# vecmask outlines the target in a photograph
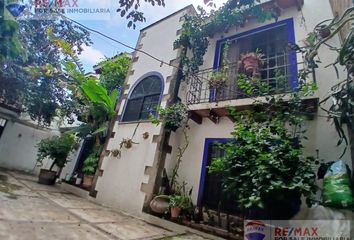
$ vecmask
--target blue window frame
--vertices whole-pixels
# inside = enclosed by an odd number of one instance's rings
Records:
[[[266,66],[262,73],[262,79],[266,79],[270,85],[274,84],[274,66],[284,66],[285,64],[280,62],[286,62],[286,70],[284,67],[284,69],[289,80],[289,88],[294,89],[298,86],[297,77],[297,68],[296,51],[288,51],[284,60],[276,62],[279,57],[276,55],[280,48],[276,42],[278,37],[284,49],[284,40],[286,45],[289,43],[295,44],[294,24],[292,18],[273,23],[238,34],[222,39],[217,41],[216,46],[213,69],[216,69],[222,65],[221,61],[221,57],[223,45],[227,42],[235,43],[238,47],[237,53],[237,57],[233,60],[237,61],[240,54],[249,51],[253,51],[257,48],[261,48],[266,56]],[[239,47],[242,45],[253,44],[254,45]],[[243,42],[248,44],[240,44]]]
[[[207,138],[205,140],[203,158],[201,170],[200,184],[199,188],[198,197],[198,206],[208,207],[208,209],[219,210],[230,213],[235,213],[239,210],[232,200],[231,201],[223,191],[222,188],[222,175],[215,173],[208,173],[208,168],[215,157],[220,157],[225,153],[219,147],[215,145],[215,142],[224,143],[233,140],[228,138]]]

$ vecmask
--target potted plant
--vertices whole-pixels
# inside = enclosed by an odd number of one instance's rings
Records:
[[[157,119],[155,116],[151,115],[149,119],[151,120],[153,124],[159,125],[162,121],[164,121],[166,130],[171,131],[175,131],[179,128],[185,125],[188,119],[188,110],[186,106],[182,103],[175,103],[164,109],[162,108],[157,108],[160,118],[161,119]]]
[[[169,203],[169,196],[165,195],[158,195],[152,199],[150,203],[150,207],[153,212],[161,214],[167,212],[169,208],[170,204]]]
[[[227,80],[227,68],[213,72],[208,80],[210,90],[211,89],[219,89],[226,85],[225,84]]]
[[[82,171],[84,174],[83,181],[83,185],[85,188],[89,188],[92,186],[94,175],[98,165],[98,159],[96,155],[95,154],[91,154],[84,160],[83,165]]]
[[[173,196],[169,196],[169,203],[171,215],[171,218],[178,218],[182,209],[186,209],[190,208],[193,204],[192,203],[191,197],[188,195],[171,195]]]
[[[241,54],[240,62],[240,66],[243,71],[248,74],[253,74],[253,76],[258,75],[260,67],[264,64],[264,60],[263,59],[265,55],[261,53],[259,49],[257,49],[256,52],[252,52],[243,54]]]
[[[40,166],[44,165],[42,161],[48,158],[53,161],[49,169],[41,169],[40,172],[38,181],[40,184],[53,185],[57,177],[57,173],[60,172],[67,162],[68,155],[74,150],[77,149],[78,146],[75,135],[71,134],[65,134],[61,136],[55,136],[45,139],[41,140],[38,145],[37,161]],[[53,171],[54,166],[58,166],[58,171]]]

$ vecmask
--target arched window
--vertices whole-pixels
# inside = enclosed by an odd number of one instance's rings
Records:
[[[150,114],[156,115],[156,107],[159,105],[160,97],[162,93],[162,82],[160,76],[153,75],[145,78],[138,83],[133,90],[130,95],[127,101],[125,110],[122,121],[132,121],[148,119]]]

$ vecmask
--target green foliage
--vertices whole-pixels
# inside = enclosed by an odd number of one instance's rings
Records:
[[[186,106],[184,104],[180,103],[175,103],[164,109],[159,107],[157,108],[159,115],[160,119],[159,119],[152,115],[151,114],[149,119],[155,124],[158,125],[163,121],[167,130],[175,130],[185,125],[187,120],[188,120],[188,110]]]
[[[238,87],[244,95],[250,97],[257,96],[261,96],[268,95],[269,93],[269,85],[261,81],[262,80],[258,77],[250,77],[245,74],[241,73],[237,75],[237,77],[236,82]]]
[[[191,197],[189,196],[191,195],[171,195],[173,196],[169,196],[169,203],[170,207],[178,207],[182,209],[187,209],[192,207],[193,206]]]
[[[337,59],[332,64],[339,79],[339,73],[337,67],[338,64],[347,68],[347,76],[337,83],[333,85],[327,95],[319,103],[320,107],[328,114],[329,118],[333,119],[334,126],[338,134],[339,138],[337,146],[345,142],[346,146],[343,152],[339,158],[341,158],[345,153],[349,142],[346,135],[343,125],[346,124],[349,128],[349,132],[351,136],[354,126],[354,120],[353,116],[354,110],[353,106],[354,96],[353,80],[354,74],[354,33],[353,28],[348,28],[348,33],[341,46],[333,46],[330,40],[354,21],[354,7],[349,7],[341,16],[331,19],[325,20],[316,25],[313,31],[309,33],[304,42],[305,47],[293,46],[297,49],[299,49],[305,53],[305,65],[309,68],[317,68],[319,67],[317,63],[321,61],[316,59],[320,50],[321,46],[326,46],[337,54]],[[312,71],[308,69],[305,69],[299,74],[302,79],[306,78]],[[330,32],[329,36],[323,38],[320,33],[324,28]]]
[[[291,200],[286,200],[303,194],[309,201],[317,189],[315,181],[316,177],[313,170],[314,164],[314,157],[303,157],[303,148],[301,141],[306,138],[302,127],[305,116],[303,97],[312,95],[317,88],[315,84],[307,84],[301,81],[296,92],[285,92],[281,89],[277,89],[283,94],[271,89],[257,77],[250,77],[244,74],[239,74],[237,78],[238,87],[247,97],[264,96],[260,99],[255,99],[251,110],[238,112],[234,107],[229,109],[231,115],[235,120],[234,128],[231,134],[233,139],[226,143],[217,145],[225,151],[225,156],[213,160],[210,172],[218,172],[222,174],[224,190],[235,200],[235,204],[245,208],[265,207],[276,200],[282,202]],[[279,83],[286,78],[279,72],[275,74]],[[278,95],[268,95],[276,93]]]
[[[84,160],[83,165],[82,171],[84,174],[93,175],[96,171],[98,164],[98,158],[95,154],[91,154]]]
[[[174,42],[174,47],[183,47],[182,57],[182,64],[191,72],[198,70],[199,66],[203,64],[203,58],[207,50],[209,43],[208,38],[217,33],[225,32],[234,26],[240,26],[244,24],[247,18],[251,17],[255,17],[258,21],[263,22],[269,19],[276,18],[273,10],[264,10],[261,5],[257,4],[258,0],[240,1],[229,0],[219,9],[208,13],[200,7],[198,9],[200,13],[195,16],[184,16],[185,20],[180,37]],[[187,56],[187,50],[191,51],[191,56]]]
[[[242,112],[233,116],[237,119],[232,132],[233,140],[223,144],[218,144],[219,147],[225,151],[225,156],[218,158],[213,161],[209,171],[222,173],[224,190],[235,199],[235,204],[247,208],[258,207],[262,208],[274,198],[279,198],[279,200],[285,200],[286,196],[281,194],[292,191],[302,194],[309,199],[316,191],[316,176],[313,170],[313,157],[305,158],[302,152],[302,147],[299,137],[294,137],[286,127],[283,119],[279,119],[276,115],[270,116],[264,112]]]
[[[58,17],[58,18],[52,21],[42,20],[10,21],[0,20],[0,35],[2,30],[7,31],[8,37],[6,41],[2,39],[0,45],[0,50],[4,44],[7,52],[7,58],[0,57],[0,94],[0,98],[5,100],[5,104],[16,105],[41,125],[50,125],[52,120],[56,117],[66,118],[70,124],[74,121],[72,117],[77,110],[76,102],[73,98],[73,93],[67,89],[67,85],[71,85],[70,81],[59,71],[53,70],[61,70],[61,62],[63,55],[61,55],[61,48],[52,41],[53,37],[59,38],[66,42],[71,46],[71,50],[76,49],[75,53],[81,53],[82,46],[91,44],[88,32],[68,21],[64,21]],[[10,48],[14,45],[19,46],[20,43],[22,51],[20,52],[18,47],[12,53],[6,49]],[[52,65],[52,69],[44,69],[44,66]],[[10,38],[10,32],[14,33]],[[32,72],[36,68],[40,70]],[[3,27],[2,23],[8,25]],[[4,7],[0,7],[2,12]],[[22,14],[32,14],[26,12]]]
[[[57,75],[62,78],[65,77],[65,88],[71,98],[73,104],[70,106],[76,108],[71,111],[67,108],[63,108],[59,107],[58,111],[67,111],[67,114],[75,114],[83,124],[72,131],[77,133],[79,137],[85,137],[88,135],[96,135],[96,143],[99,144],[101,137],[104,137],[108,129],[109,121],[115,116],[115,106],[118,95],[118,89],[113,89],[109,94],[106,88],[98,79],[85,75],[84,71],[81,68],[81,63],[76,52],[72,50],[70,43],[57,37],[52,33],[52,29],[47,29],[47,33],[53,43],[62,50],[62,51],[67,60],[62,61],[62,68],[57,68],[48,64],[40,68],[34,68],[33,72],[38,70],[40,74]]]
[[[68,156],[73,150],[77,149],[78,146],[75,135],[71,134],[65,134],[61,136],[54,136],[46,139],[42,139],[38,144],[37,162],[41,165],[43,165],[43,160],[47,158],[54,160],[52,165],[49,170],[52,170],[54,164],[60,168],[64,167],[67,161]]]
[[[218,89],[224,86],[225,86],[225,84],[228,79],[228,67],[227,67],[220,69],[211,73],[211,76],[208,77],[208,83],[210,88],[213,89]]]
[[[14,19],[10,21],[11,17],[6,11],[5,4],[5,0],[0,0],[0,57],[0,63],[6,60],[11,60],[17,57],[21,57],[24,58],[25,56],[23,47],[20,41],[18,36],[19,32],[19,28],[18,24]],[[4,66],[0,66],[0,72],[2,71]]]
[[[131,58],[127,55],[129,54],[124,53],[117,56],[112,59],[108,59],[98,64],[98,66],[100,66],[101,73],[100,74],[100,80],[102,83],[106,88],[108,92],[109,93],[116,89],[120,89],[123,85],[125,79],[128,72],[129,67],[131,63]]]
[[[89,101],[95,106],[102,107],[105,111],[108,118],[112,118],[114,116],[115,112],[115,105],[118,95],[118,90],[116,89],[112,90],[110,94],[108,96],[107,90],[104,86],[93,79],[88,79],[88,80],[82,83],[81,88],[83,92]]]
[[[129,21],[127,25],[130,29],[130,27],[136,28],[136,23],[139,22],[145,22],[146,18],[144,17],[144,13],[140,11],[138,11],[141,6],[140,4],[141,0],[119,0],[119,7],[116,12],[119,12],[121,17],[126,17]],[[152,6],[156,6],[154,5],[161,6],[165,7],[165,1],[163,0],[144,0],[145,3],[149,3]]]

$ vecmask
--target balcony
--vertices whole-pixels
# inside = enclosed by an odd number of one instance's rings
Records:
[[[251,95],[246,93],[238,87],[237,79],[240,75],[238,63],[233,63],[217,69],[206,69],[198,72],[188,77],[187,82],[186,103],[190,109],[193,121],[199,117],[207,117],[215,122],[217,118],[229,115],[227,108],[229,106],[235,106],[239,109],[246,109],[253,104],[256,99],[261,101],[268,95],[284,94],[289,93],[295,90],[297,86],[297,76],[298,70],[306,67],[303,62],[296,62],[296,52],[284,52],[276,55],[265,56],[263,66],[259,70],[261,82],[266,86],[266,90],[258,94]],[[213,74],[217,71],[221,71],[225,73],[226,79],[223,84],[216,87],[210,84]],[[307,81],[315,81],[315,74],[313,69],[310,69],[312,78]],[[311,100],[309,104],[315,108],[316,103]],[[195,122],[201,123],[200,119]],[[317,99],[316,96],[310,99]],[[304,102],[309,102],[307,98]]]

